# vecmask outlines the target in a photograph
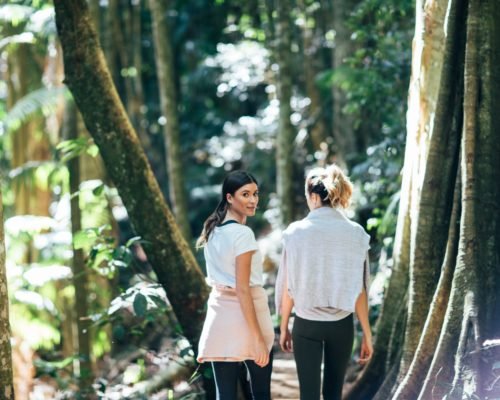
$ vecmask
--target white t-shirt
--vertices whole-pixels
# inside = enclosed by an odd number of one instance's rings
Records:
[[[207,283],[211,286],[218,284],[235,288],[236,286],[236,257],[246,252],[253,251],[251,263],[250,286],[262,286],[263,282],[262,277],[262,256],[258,250],[258,246],[253,231],[248,227],[238,223],[230,223],[226,225],[215,227],[210,236],[207,243],[204,248],[204,254],[206,263],[207,275]]]

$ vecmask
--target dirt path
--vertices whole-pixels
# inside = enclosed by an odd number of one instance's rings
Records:
[[[276,352],[274,357],[272,379],[271,387],[272,399],[291,400],[299,400],[299,390],[296,372],[295,362],[292,355],[284,353],[275,349]]]

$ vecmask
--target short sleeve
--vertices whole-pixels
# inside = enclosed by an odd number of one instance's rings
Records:
[[[235,234],[234,247],[234,251],[235,257],[250,251],[254,251],[258,249],[258,246],[253,232],[250,228],[246,227],[242,227],[242,229],[239,229]]]

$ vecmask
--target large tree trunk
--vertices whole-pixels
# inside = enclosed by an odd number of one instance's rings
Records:
[[[73,260],[72,264],[73,282],[75,290],[75,307],[79,361],[79,371],[80,389],[82,394],[92,392],[91,384],[93,380],[91,352],[91,335],[90,333],[91,321],[89,317],[88,304],[89,295],[88,288],[88,273],[86,270],[83,249],[76,249],[73,245]],[[71,229],[73,237],[81,230],[81,224],[80,197],[79,193],[81,180],[80,165],[80,157],[75,157],[68,162],[69,178],[71,198]],[[66,102],[64,129],[64,135],[67,140],[78,139],[78,116],[75,104],[71,101]]]
[[[490,379],[494,361],[499,355],[498,346],[492,350],[483,345],[486,340],[495,339],[499,329],[500,298],[500,214],[497,209],[500,202],[500,157],[500,122],[493,103],[500,95],[498,64],[500,57],[498,42],[500,27],[500,12],[494,0],[443,0],[418,2],[409,100],[407,149],[403,182],[411,181],[411,206],[408,319],[398,380],[379,387],[381,379],[365,380],[365,392],[376,393],[375,398],[416,399],[456,399],[475,395],[479,398],[494,397],[500,392],[500,387]],[[381,367],[375,356],[363,376]],[[384,310],[394,306],[389,291],[384,302]],[[408,153],[418,149],[419,160],[409,159]],[[408,187],[403,186],[402,199],[407,198]],[[377,345],[385,333],[378,330]],[[401,204],[400,219],[406,208]],[[410,162],[418,167],[409,169]]]
[[[9,304],[6,271],[6,257],[4,231],[3,218],[3,203],[2,194],[0,190],[0,398],[7,400],[14,400],[13,372],[12,363],[11,335],[9,319]]]
[[[185,335],[193,344],[197,341],[204,316],[204,306],[208,293],[203,276],[188,245],[182,236],[171,213],[166,204],[147,160],[115,89],[94,29],[91,24],[87,5],[84,0],[55,0],[55,6],[57,27],[64,53],[66,80],[85,122],[87,128],[98,146],[110,177],[116,186],[127,210],[134,229],[145,241],[144,247],[150,261],[159,281],[165,289]]]
[[[156,57],[155,56],[157,71],[162,115],[166,118],[166,122],[163,126],[166,148],[170,200],[175,217],[186,240],[190,241],[191,235],[187,212],[187,195],[184,183],[178,111],[175,74],[175,65],[173,55],[170,31],[168,20],[169,2],[165,0],[150,0],[149,2],[153,23],[153,33],[155,45]]]
[[[278,89],[277,93],[279,102],[279,123],[276,146],[277,168],[276,166],[277,180],[277,192],[280,205],[280,214],[281,224],[285,226],[292,222],[294,214],[293,167],[293,145],[295,138],[294,129],[290,119],[292,111],[291,107],[292,89],[292,77],[291,28],[290,14],[291,16],[291,5],[289,0],[280,0],[277,4],[277,44],[276,59],[279,65],[278,84]]]

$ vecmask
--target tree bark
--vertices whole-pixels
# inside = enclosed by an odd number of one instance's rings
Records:
[[[292,90],[292,78],[291,29],[292,29],[290,20],[291,10],[291,5],[289,0],[278,0],[277,5],[277,47],[276,58],[279,68],[277,93],[279,102],[279,123],[276,146],[276,152],[277,164],[276,168],[277,178],[277,192],[280,205],[280,215],[281,223],[284,227],[293,221],[294,213],[293,170],[293,146],[295,138],[294,129],[290,119],[292,112],[291,106]]]
[[[160,94],[161,110],[162,116],[166,118],[166,122],[163,126],[164,135],[166,146],[170,201],[176,219],[186,240],[190,241],[192,237],[188,219],[187,206],[187,195],[183,177],[183,168],[181,147],[176,84],[175,75],[175,65],[168,19],[169,4],[168,0],[150,0],[149,4],[153,22],[153,33],[155,45],[157,74]]]
[[[127,210],[132,224],[137,234],[141,236],[145,242],[144,248],[159,281],[165,289],[185,335],[192,344],[197,342],[204,316],[204,305],[208,295],[208,290],[201,272],[188,245],[182,236],[168,207],[165,202],[136,134],[132,127],[114,86],[95,32],[91,24],[87,5],[84,0],[56,0],[54,4],[56,13],[56,23],[64,54],[66,81],[80,110],[87,128],[98,146],[110,177],[115,184]]]
[[[91,393],[93,377],[92,368],[90,327],[91,323],[89,316],[88,300],[90,296],[88,290],[88,271],[86,271],[83,249],[76,249],[73,245],[73,258],[72,263],[73,283],[75,290],[75,311],[77,332],[79,376],[80,386],[81,393]],[[69,180],[71,199],[71,230],[73,238],[82,229],[81,224],[80,197],[79,193],[81,180],[80,167],[80,158],[76,157],[68,161]],[[78,139],[78,117],[76,107],[72,101],[67,101],[66,104],[64,126],[64,136],[69,140]]]
[[[484,341],[498,336],[499,320],[492,315],[499,315],[500,215],[498,211],[500,200],[500,157],[500,123],[493,100],[500,97],[499,71],[496,67],[500,59],[499,37],[500,27],[500,13],[492,0],[418,1],[407,123],[408,130],[400,210],[397,232],[403,227],[410,230],[409,260],[410,296],[408,303],[408,324],[405,335],[399,377],[392,386],[388,379],[380,387],[380,376],[365,380],[364,393],[375,393],[374,398],[415,399],[452,399],[475,396],[484,398],[493,395],[485,380],[491,375],[493,362],[486,356],[489,350],[483,346]],[[380,366],[377,347],[387,333],[379,328],[373,359],[363,376],[373,371],[388,371]],[[381,326],[388,307],[392,307],[391,286],[399,263],[397,258],[401,251],[394,249],[396,266],[383,307]],[[411,224],[404,224],[402,216],[409,212]],[[456,182],[456,189],[450,191],[452,182]],[[412,158],[408,153],[416,151],[416,156]]]
[[[11,335],[9,319],[9,303],[6,270],[6,257],[3,218],[3,203],[2,194],[0,190],[0,398],[7,400],[14,400],[13,372],[12,363]]]
[[[410,365],[420,338],[438,280],[448,238],[450,216],[453,204],[453,194],[455,178],[457,174],[459,139],[460,135],[452,121],[457,116],[454,100],[460,99],[461,91],[455,92],[457,77],[460,77],[459,59],[453,42],[456,42],[455,21],[449,21],[448,41],[446,41],[443,29],[446,9],[443,4],[435,3],[432,8],[426,10],[426,22],[428,27],[433,26],[428,36],[424,36],[422,46],[417,46],[422,52],[422,60],[432,59],[436,62],[425,64],[417,71],[420,88],[418,111],[423,123],[419,124],[420,146],[424,151],[419,171],[422,181],[419,188],[419,202],[415,204],[412,215],[412,244],[410,264],[409,314],[399,380],[405,375]],[[446,44],[444,49],[439,46],[440,42]],[[422,79],[420,74],[425,74],[428,79]]]
[[[441,274],[438,284],[424,328],[420,341],[416,350],[416,355],[395,394],[393,399],[417,399],[421,386],[431,362],[434,349],[436,348],[450,295],[453,276],[457,254],[459,231],[461,184],[459,177],[457,177],[455,188],[453,207],[448,237],[445,259],[443,263]]]

